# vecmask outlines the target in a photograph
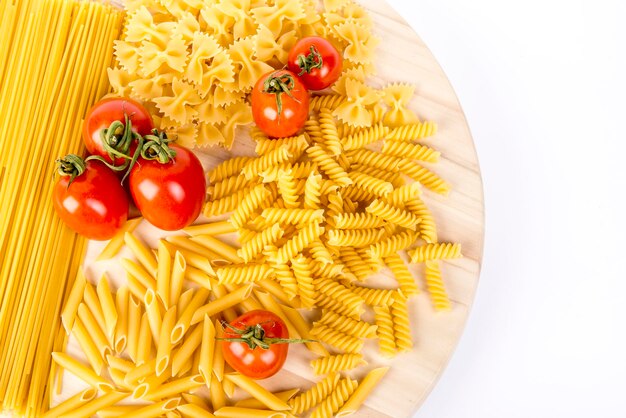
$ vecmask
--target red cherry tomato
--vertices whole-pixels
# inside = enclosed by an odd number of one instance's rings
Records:
[[[284,364],[288,353],[289,343],[271,343],[271,339],[286,339],[290,336],[287,327],[283,320],[272,312],[261,310],[254,310],[246,313],[232,321],[224,331],[223,338],[230,338],[239,339],[244,334],[249,332],[256,333],[261,341],[269,339],[269,348],[263,348],[257,344],[253,349],[247,342],[231,341],[222,341],[224,360],[237,371],[249,377],[256,379],[264,379],[277,373]]]
[[[156,159],[147,159],[140,156],[131,170],[128,178],[131,195],[137,207],[145,218],[155,226],[161,229],[171,231],[182,229],[192,223],[199,215],[205,200],[206,190],[205,174],[199,159],[189,150],[181,146],[169,145],[169,149],[175,152],[174,156],[164,163]]]
[[[258,127],[269,136],[278,138],[291,136],[295,134],[304,126],[309,114],[309,93],[299,79],[292,72],[284,70],[278,70],[266,74],[259,79],[252,92],[251,98],[253,117]]]
[[[127,219],[129,207],[129,201],[127,195],[118,178],[112,171],[99,161],[90,161],[84,162],[79,156],[71,155],[59,161],[61,166],[66,168],[68,173],[72,170],[71,165],[82,167],[72,181],[71,175],[62,175],[55,185],[53,192],[53,205],[57,214],[73,230],[89,239],[98,240],[107,240],[112,238],[123,226]]]
[[[335,83],[340,76],[342,71],[342,58],[338,51],[329,41],[321,37],[313,36],[303,38],[298,41],[291,50],[288,59],[288,69],[299,76],[306,87],[310,90],[321,90],[326,88]]]
[[[88,111],[83,124],[83,139],[90,154],[102,156],[107,162],[120,166],[127,160],[121,157],[111,158],[102,141],[102,132],[109,129],[112,123],[117,122],[123,124],[112,132],[108,132],[107,140],[111,146],[117,150],[132,156],[136,147],[135,138],[131,135],[126,145],[124,134],[126,116],[130,122],[131,131],[143,136],[150,134],[154,127],[152,119],[148,111],[138,102],[129,98],[110,98],[99,101]]]

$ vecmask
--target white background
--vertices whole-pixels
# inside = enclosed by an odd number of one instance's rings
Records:
[[[626,1],[473,0],[388,0],[422,37],[447,73],[464,109],[476,144],[484,181],[486,206],[486,242],[482,274],[475,303],[465,333],[446,371],[416,417],[420,418],[513,417],[626,417],[626,171]]]

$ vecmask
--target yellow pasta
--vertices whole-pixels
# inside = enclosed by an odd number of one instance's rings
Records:
[[[109,287],[107,275],[104,275],[99,282],[97,286],[97,295],[103,312],[107,335],[109,338],[113,337],[118,317],[118,315],[115,307],[115,303]]]
[[[191,321],[197,309],[205,303],[210,293],[209,289],[202,288],[198,288],[189,302],[183,305],[185,309],[179,309],[180,315],[171,333],[171,343],[176,344],[180,341],[187,331],[189,329]]]
[[[289,320],[294,326],[301,337],[306,340],[311,340],[313,339],[310,333],[310,326],[297,310],[291,307],[281,304],[280,306],[283,313],[287,316]],[[329,355],[328,351],[318,342],[314,341],[310,341],[305,343],[305,344],[309,350],[321,356],[325,356]]]
[[[86,283],[85,277],[82,268],[79,268],[78,272],[70,293],[61,314],[61,319],[67,334],[71,332],[78,308],[79,305],[83,297]]]
[[[144,288],[156,290],[156,281],[154,277],[141,265],[129,259],[122,259],[121,263],[128,275],[130,275],[136,279]],[[155,268],[155,274],[158,269]]]
[[[352,181],[355,186],[364,190],[368,192],[377,197],[385,197],[389,195],[393,190],[393,185],[390,183],[375,177],[371,176],[368,174],[356,171],[351,171],[348,175]]]
[[[203,327],[197,326],[187,334],[184,341],[172,356],[172,374],[175,376],[179,376],[181,371],[188,360],[193,354],[202,342],[203,331]]]
[[[179,404],[181,399],[182,398],[178,397],[169,399],[149,405],[143,407],[132,411],[127,414],[122,415],[119,417],[128,418],[149,418],[158,417],[162,415],[165,411],[173,411]]]
[[[110,350],[109,342],[106,336],[96,321],[90,310],[81,302],[78,309],[78,318],[85,326],[88,331],[91,338],[95,343],[99,349],[102,356],[106,355]]]
[[[127,392],[111,391],[101,396],[94,399],[71,411],[69,411],[63,415],[64,417],[75,418],[88,417],[107,407],[111,406],[131,395]]]
[[[200,387],[204,382],[200,375],[192,375],[194,376],[185,377],[175,380],[170,381],[149,391],[143,398],[147,400],[154,401],[175,396],[183,392],[189,392]]]
[[[437,151],[427,146],[403,141],[386,141],[382,149],[382,153],[398,157],[405,158],[433,163],[439,162],[440,153]]]
[[[366,279],[370,275],[373,273],[365,261],[353,247],[346,246],[340,248],[340,258],[342,262],[346,268],[357,280],[362,281]]]
[[[253,409],[237,407],[231,407],[225,406],[215,410],[215,416],[219,417],[232,418],[286,418],[288,417],[287,413],[267,410],[261,409]]]
[[[416,233],[410,230],[407,230],[390,236],[386,239],[370,245],[368,252],[373,259],[381,260],[385,257],[392,255],[412,245],[416,241],[417,237]]]
[[[99,350],[97,345],[94,342],[80,319],[77,319],[74,323],[73,333],[88,361],[96,374],[100,375],[104,362],[103,357]]]
[[[381,200],[375,199],[366,209],[366,211],[387,221],[412,230],[416,229],[417,225],[420,221],[420,218],[411,213],[401,209],[395,208]]]
[[[147,315],[144,311],[140,323],[140,327],[138,337],[137,351],[136,358],[136,362],[138,365],[143,364],[147,361],[150,356],[152,345],[152,338],[150,326]]]
[[[345,379],[341,379],[335,389],[311,414],[311,418],[331,418],[345,403],[354,392],[358,385],[357,381],[347,378]]]
[[[357,337],[352,336],[336,330],[326,325],[316,325],[311,330],[311,334],[323,342],[346,352],[357,352],[361,350],[363,346],[363,340]]]
[[[118,313],[118,317],[113,344],[116,353],[121,353],[125,348],[127,343],[127,339],[129,304],[129,294],[128,287],[120,287],[116,294],[116,310]]]
[[[113,258],[120,250],[124,244],[124,238],[126,233],[132,233],[141,222],[143,218],[139,217],[137,218],[128,220],[124,226],[107,244],[98,256],[96,260],[97,261],[107,260]]]
[[[242,300],[248,298],[252,292],[253,284],[251,283],[241,287],[235,291],[231,292],[200,307],[193,315],[191,325],[196,324],[202,321],[205,315],[211,316],[216,314],[236,305]]]
[[[417,247],[410,253],[412,263],[418,263],[431,260],[453,259],[462,257],[461,250],[461,245],[458,243],[430,243],[432,244],[427,244]]]
[[[275,411],[286,411],[292,409],[287,403],[280,399],[270,392],[265,389],[254,380],[246,376],[239,374],[227,374],[223,377],[232,381],[237,386],[244,390],[255,398],[263,403],[268,408]]]
[[[413,347],[408,309],[406,299],[402,298],[398,298],[390,305],[393,322],[394,336],[397,348],[399,352],[405,352],[410,351]]]
[[[212,418],[215,416],[206,409],[200,406],[190,403],[178,405],[177,410],[181,412],[185,417],[196,418]]]
[[[358,286],[354,286],[350,288],[354,293],[362,297],[366,304],[371,306],[384,305],[388,305],[392,304],[399,295],[397,291],[393,290],[372,288]]]
[[[93,388],[89,388],[82,391],[64,401],[47,411],[41,418],[49,418],[61,416],[68,412],[72,411],[79,408],[83,405],[95,398],[97,394],[97,390]]]
[[[317,405],[330,395],[335,389],[340,379],[340,375],[337,373],[332,373],[308,390],[290,400],[289,404],[292,408],[292,412],[295,414],[301,414],[307,411]]]
[[[207,387],[211,387],[211,379],[213,371],[213,367],[215,348],[215,339],[216,331],[214,326],[209,317],[205,314],[203,321],[201,339],[201,344],[200,363],[198,367],[198,370],[204,381]]]
[[[311,243],[321,236],[325,229],[317,223],[310,223],[299,231],[281,247],[278,250],[274,259],[276,262],[285,263],[294,257]]]
[[[53,352],[52,356],[55,362],[65,369],[93,387],[104,392],[109,392],[114,389],[113,385],[108,382],[99,376],[92,370],[72,358],[65,353]]]
[[[266,292],[255,290],[254,294],[259,301],[263,308],[268,311],[272,312],[279,316],[285,323],[288,329],[290,338],[295,338],[297,339],[302,338],[298,332],[297,328],[293,325],[287,316],[285,315],[280,306],[270,294]]]
[[[450,192],[451,186],[443,179],[433,172],[422,166],[410,160],[405,159],[400,162],[398,166],[399,170],[404,174],[419,182],[430,190],[439,194],[446,195]]]
[[[425,280],[432,304],[437,311],[446,311],[451,309],[451,304],[446,291],[444,284],[442,280],[441,273],[438,261],[425,261]]]
[[[140,303],[136,300],[134,296],[130,296],[128,300],[128,314],[127,337],[127,346],[126,351],[131,359],[136,362],[137,350],[139,343],[139,334],[141,322],[141,308]]]
[[[386,138],[388,140],[397,140],[404,141],[419,140],[436,134],[437,130],[437,123],[430,121],[425,121],[396,127],[390,131]]]
[[[311,262],[300,254],[299,256],[291,260],[291,264],[298,288],[298,291],[303,307],[308,308],[312,308],[315,304],[315,288],[313,284],[313,279],[311,269]]]
[[[171,333],[175,324],[176,318],[177,307],[174,306],[168,309],[163,318],[161,330],[157,347],[156,362],[155,370],[158,377],[163,373],[170,363],[172,345],[171,340]]]
[[[131,250],[140,263],[146,270],[151,276],[155,277],[157,270],[157,262],[155,257],[143,243],[133,234],[127,231],[124,238],[126,244]]]
[[[373,325],[367,322],[355,320],[349,317],[343,316],[331,311],[323,311],[322,316],[317,323],[323,324],[338,331],[360,338],[373,338],[376,334],[376,325]]]
[[[244,225],[247,220],[249,220],[253,212],[261,205],[262,201],[268,197],[269,193],[268,189],[264,185],[260,184],[251,189],[249,193],[244,196],[241,200],[231,216],[230,221],[235,227],[240,227]]]
[[[172,272],[170,278],[170,292],[169,296],[170,304],[178,300],[183,287],[183,283],[187,264],[185,259],[181,253],[182,252],[176,251],[174,258]]]
[[[335,109],[346,101],[346,97],[342,95],[336,94],[329,94],[325,95],[321,95],[312,97],[309,103],[310,111],[315,112],[319,112],[322,108],[326,108],[330,110],[334,110]]]
[[[342,140],[344,150],[348,151],[358,149],[383,139],[389,134],[389,128],[380,123],[378,123],[370,128],[352,134],[346,137]]]
[[[199,235],[191,237],[191,241],[195,242],[201,245],[207,249],[217,254],[218,258],[222,257],[226,260],[233,263],[238,263],[243,261],[237,253],[237,249],[212,236],[208,235]]]
[[[379,341],[379,349],[381,354],[385,357],[394,357],[397,353],[397,348],[394,335],[393,320],[389,307],[385,305],[375,306],[373,308],[375,315],[375,322],[378,327],[377,329],[377,333]]]
[[[415,280],[402,258],[397,253],[388,256],[383,259],[385,264],[387,265],[394,275],[400,287],[401,292],[405,297],[409,297],[419,293],[419,290]]]
[[[416,197],[417,198],[410,199],[405,202],[405,209],[411,212],[420,218],[421,222],[418,226],[418,232],[421,238],[427,243],[436,243],[438,240],[437,230],[434,218],[432,214],[428,208],[420,198]]]
[[[103,332],[106,337],[107,333],[107,327],[105,321],[104,314],[96,291],[91,283],[87,282],[85,283],[83,303],[88,309],[95,321],[98,325],[99,329]]]
[[[372,228],[368,229],[338,230],[328,230],[328,242],[330,246],[343,247],[347,246],[354,247],[367,247],[377,242],[381,239],[385,232],[384,228]]]
[[[346,354],[339,354],[337,355],[319,358],[311,361],[311,365],[316,375],[325,375],[331,373],[350,370],[367,363],[364,360],[362,355],[357,353],[350,353]]]
[[[252,264],[239,264],[221,267],[217,271],[218,283],[222,284],[226,283],[231,284],[243,284],[266,279],[273,273],[268,264]]]
[[[201,235],[218,235],[232,233],[238,231],[232,224],[227,221],[221,221],[217,222],[188,226],[182,230],[192,236]]]
[[[353,414],[358,410],[365,400],[388,371],[390,367],[381,367],[372,370],[366,375],[352,395],[339,410],[336,416],[339,418]]]
[[[307,148],[306,152],[309,157],[312,160],[317,163],[321,171],[325,174],[339,186],[346,186],[352,184],[352,180],[348,176],[344,169],[333,159],[331,155],[326,152],[323,148],[318,145]]]

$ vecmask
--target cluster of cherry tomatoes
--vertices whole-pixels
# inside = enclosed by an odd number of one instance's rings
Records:
[[[192,223],[200,214],[206,193],[206,183],[204,171],[198,158],[188,149],[171,143],[165,134],[155,129],[149,112],[138,102],[127,98],[113,98],[100,101],[90,109],[85,119],[83,129],[83,139],[90,156],[84,159],[76,155],[70,155],[58,160],[60,177],[55,185],[53,193],[53,205],[58,215],[70,228],[89,239],[104,240],[112,238],[123,226],[129,215],[129,194],[144,218],[157,227],[164,230],[178,230]]]
[[[340,76],[342,69],[342,58],[336,48],[326,39],[319,37],[307,37],[298,41],[291,50],[288,59],[288,69],[269,72],[259,79],[252,92],[251,99],[253,116],[257,126],[270,137],[278,138],[291,136],[295,134],[304,126],[309,114],[309,90],[322,90],[333,84]]]

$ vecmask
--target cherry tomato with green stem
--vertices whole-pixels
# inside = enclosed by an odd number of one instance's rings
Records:
[[[53,207],[64,223],[76,232],[89,239],[98,240],[108,240],[121,230],[127,220],[129,208],[129,201],[125,189],[121,186],[119,178],[109,168],[99,161],[86,161],[76,155],[71,154],[57,161],[60,177],[54,186],[53,193]]]
[[[277,373],[283,366],[286,360],[290,343],[307,342],[303,340],[289,340],[289,331],[283,320],[273,312],[262,310],[254,310],[245,313],[229,323],[223,323],[224,331],[220,338],[225,361],[238,372],[254,379],[265,379]]]
[[[128,165],[137,145],[139,135],[143,136],[150,134],[154,127],[151,115],[143,105],[133,99],[120,97],[103,99],[90,108],[84,120],[83,127],[83,141],[90,154],[102,157],[107,163],[119,166]]]
[[[301,38],[293,47],[290,52],[288,58],[288,69],[298,76],[309,90],[322,90],[334,84],[341,75],[343,60],[338,50],[327,39],[316,36]]]
[[[172,231],[179,230],[189,225],[196,220],[202,209],[206,194],[206,182],[204,170],[199,159],[188,149],[182,146],[170,145],[165,133],[154,130],[153,134],[144,136],[142,148],[138,152],[137,160],[130,170],[128,177],[129,188],[133,201],[146,220],[155,226],[163,230]]]
[[[309,92],[295,74],[286,70],[278,70],[267,73],[259,79],[252,91],[251,98],[253,118],[257,126],[270,137],[279,138],[293,136],[304,126],[309,114]]]

